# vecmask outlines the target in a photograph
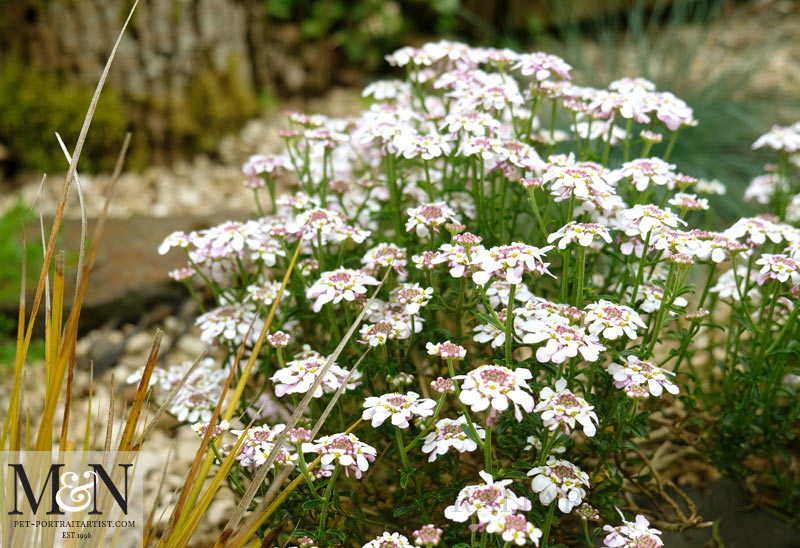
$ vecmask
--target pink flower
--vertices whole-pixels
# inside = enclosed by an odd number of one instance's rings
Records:
[[[439,393],[455,393],[454,381],[449,378],[439,377],[430,383],[432,388]]]
[[[445,341],[440,343],[427,343],[426,348],[428,355],[439,356],[443,359],[461,360],[465,357],[467,352],[465,348],[449,341]]]
[[[278,348],[286,347],[291,340],[291,336],[286,333],[282,331],[276,331],[275,333],[267,335],[266,338],[267,342],[272,346]]]
[[[413,531],[414,544],[418,546],[437,546],[441,539],[442,529],[438,528],[433,524],[428,524],[421,527],[420,529]]]

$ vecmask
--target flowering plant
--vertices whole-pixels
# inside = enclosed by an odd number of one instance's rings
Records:
[[[570,66],[556,56],[441,42],[397,50],[387,61],[406,70],[407,80],[373,84],[364,92],[377,100],[357,116],[341,119],[290,113],[282,154],[254,158],[244,166],[245,184],[254,191],[255,219],[167,237],[158,252],[180,251],[188,264],[172,275],[190,288],[201,311],[196,325],[222,356],[222,366],[181,388],[170,410],[181,421],[209,423],[212,406],[194,393],[215,378],[233,378],[237,384],[222,419],[254,420],[215,435],[205,470],[234,454],[229,482],[241,498],[241,513],[257,503],[248,534],[294,536],[321,548],[341,543],[374,547],[455,545],[476,547],[585,542],[588,546],[605,530],[605,546],[662,546],[659,530],[650,528],[645,512],[660,526],[682,529],[704,523],[696,512],[657,513],[634,506],[629,490],[678,506],[663,486],[651,424],[668,424],[722,469],[741,467],[750,452],[764,458],[787,441],[800,410],[794,390],[797,383],[800,247],[798,178],[800,125],[773,129],[753,145],[769,149],[777,163],[748,193],[770,208],[770,213],[736,221],[728,228],[702,222],[719,186],[682,173],[671,155],[678,135],[698,123],[690,106],[645,79],[623,78],[600,90],[572,83]],[[152,378],[160,386],[179,373],[168,368]],[[790,467],[772,462],[770,474],[788,474]],[[727,454],[734,442],[747,446],[746,454]],[[616,504],[627,512],[617,524]],[[257,402],[259,413],[242,414]]]

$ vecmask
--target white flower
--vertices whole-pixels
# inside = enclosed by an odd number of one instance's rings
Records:
[[[531,523],[527,521],[526,517],[522,514],[507,514],[502,519],[492,522],[487,525],[486,531],[490,533],[499,533],[506,543],[512,543],[521,546],[527,543],[531,543],[538,547],[543,533]]]
[[[343,268],[332,271],[324,272],[320,277],[306,292],[306,298],[311,299],[316,299],[312,308],[314,312],[319,312],[324,304],[331,302],[335,304],[343,300],[351,302],[366,296],[367,290],[366,285],[379,285],[378,281],[373,277],[361,271]]]
[[[800,133],[796,124],[793,126],[783,126],[773,125],[770,131],[762,135],[753,143],[752,148],[757,149],[765,147],[775,150],[779,150],[787,152],[795,152],[800,150]]]
[[[490,365],[483,365],[473,370],[466,375],[457,376],[456,379],[464,379],[460,394],[460,400],[471,408],[473,412],[483,411],[491,406],[493,412],[502,412],[508,409],[510,402],[514,407],[515,419],[522,421],[521,408],[530,413],[535,405],[527,381],[533,377],[529,369],[519,368],[512,370],[504,366]]]
[[[581,503],[586,494],[586,488],[590,488],[589,476],[575,465],[565,460],[557,459],[553,456],[549,456],[545,466],[535,467],[528,472],[528,476],[534,476],[531,484],[534,492],[539,493],[539,500],[544,505],[549,505],[558,498],[558,507],[565,515]]]
[[[405,313],[412,315],[418,314],[421,308],[425,307],[429,302],[433,295],[433,288],[423,288],[417,283],[405,283],[395,288],[391,293],[391,298],[403,306]]]
[[[438,421],[431,432],[425,436],[422,448],[423,453],[430,453],[428,461],[433,462],[440,456],[446,454],[451,447],[460,453],[469,452],[476,450],[478,446],[465,432],[464,427],[467,424],[465,416],[461,416],[455,420],[445,418]],[[475,429],[479,438],[485,439],[485,430],[475,424]]]
[[[515,327],[521,332],[523,344],[531,344],[546,343],[536,350],[536,359],[542,363],[551,362],[559,364],[580,354],[586,361],[593,362],[599,360],[599,353],[606,349],[595,335],[588,334],[582,327],[569,325],[566,320],[562,322],[555,319],[554,315],[545,320],[533,319],[519,322]]]
[[[576,242],[581,246],[588,247],[592,244],[595,238],[599,238],[603,240],[607,243],[611,243],[611,238],[607,229],[599,224],[570,222],[555,232],[550,234],[547,239],[548,244],[558,240],[557,248],[563,250],[571,243]]]
[[[597,415],[593,411],[594,407],[588,404],[585,400],[566,389],[567,383],[566,379],[562,378],[555,383],[555,391],[549,387],[542,389],[539,395],[540,400],[535,409],[541,416],[544,426],[552,431],[560,428],[565,434],[569,434],[575,427],[576,422],[581,425],[586,436],[591,437],[595,435],[596,431],[595,423],[599,422]]]
[[[191,236],[181,231],[175,231],[167,236],[160,245],[157,252],[161,255],[165,254],[173,247],[187,248],[191,242]]]
[[[771,280],[775,280],[784,283],[790,280],[793,285],[800,285],[800,268],[795,260],[784,254],[763,254],[760,258],[756,260],[756,264],[761,266],[759,280],[759,284],[763,285],[764,281]]]
[[[628,355],[623,364],[613,363],[608,366],[607,371],[613,378],[615,387],[626,390],[630,397],[647,397],[649,393],[656,397],[660,397],[665,389],[673,395],[680,393],[678,387],[673,384],[667,375],[675,376],[673,372],[656,366],[650,362],[644,361],[633,355]],[[646,390],[642,392],[637,390],[631,391],[631,386],[646,386]]]
[[[275,395],[280,397],[286,394],[297,393],[304,394],[309,391],[316,379],[321,374],[327,359],[314,352],[309,355],[289,362],[282,368],[276,371],[270,379],[275,384]],[[333,363],[328,370],[312,396],[319,399],[323,394],[336,391],[348,375],[348,371]],[[345,389],[353,389],[357,385],[353,382],[361,377],[360,372],[354,371]]]
[[[207,344],[212,344],[217,339],[223,339],[239,345],[249,330],[248,343],[254,343],[263,326],[263,320],[255,314],[251,306],[231,305],[217,308],[203,314],[195,320],[195,325],[199,326],[201,330],[200,339]]]
[[[391,420],[392,425],[405,429],[409,427],[409,420],[415,416],[422,417],[432,416],[436,402],[427,398],[419,399],[419,394],[411,391],[405,394],[394,393],[385,394],[378,397],[371,396],[366,398],[364,405],[365,409],[362,415],[362,419],[371,421],[372,427],[378,427],[387,419]]]
[[[647,189],[651,182],[656,185],[672,188],[675,183],[675,165],[668,163],[657,157],[645,159],[637,159],[624,163],[621,168],[610,175],[611,181],[617,181],[624,178],[631,178],[631,183],[637,191],[642,192]]]
[[[362,548],[413,548],[413,546],[405,536],[395,532],[395,533],[384,532],[379,536],[365,544]]]
[[[636,204],[632,208],[624,210],[619,213],[618,222],[619,228],[624,231],[626,235],[633,236],[646,237],[649,232],[656,234],[669,228],[675,228],[680,224],[686,225],[686,222],[682,220],[677,216],[668,208],[661,209],[653,205],[642,205]]]
[[[660,537],[661,531],[650,527],[650,522],[642,515],[637,515],[634,522],[626,521],[618,508],[617,510],[623,518],[621,526],[613,527],[609,525],[605,525],[603,529],[608,533],[604,540],[603,546],[609,548],[659,548],[665,545]]]
[[[454,504],[445,508],[444,513],[445,517],[455,522],[465,522],[474,514],[479,524],[495,523],[508,515],[521,511],[526,512],[531,509],[531,503],[527,498],[516,495],[505,486],[512,484],[512,480],[504,480],[495,482],[491,475],[482,470],[479,475],[485,481],[478,485],[469,485],[463,488],[459,493]]]
[[[447,223],[454,222],[458,222],[458,218],[454,210],[448,206],[443,202],[436,202],[413,208],[409,208],[407,211],[409,218],[405,226],[407,232],[415,232],[420,237],[426,238],[430,236],[431,232],[439,232],[440,228]]]
[[[471,277],[476,284],[484,285],[493,277],[507,281],[512,284],[520,284],[524,273],[533,273],[537,275],[550,274],[547,269],[548,263],[544,262],[544,256],[553,246],[539,248],[518,242],[509,245],[497,246],[488,250],[480,248],[473,251],[473,263],[477,270]]]
[[[462,360],[466,355],[466,348],[455,344],[450,341],[445,341],[440,343],[432,343],[430,342],[426,343],[426,348],[428,355],[439,356],[444,359]]]
[[[369,462],[374,461],[377,453],[374,447],[362,442],[353,434],[340,433],[328,436],[324,436],[311,443],[304,443],[301,450],[305,453],[318,453],[321,457],[321,465],[329,465],[335,462],[344,468],[348,476],[350,470],[354,471],[356,478],[361,478],[363,472],[368,470]]]
[[[631,339],[636,339],[638,336],[637,332],[638,328],[646,329],[646,326],[637,312],[627,306],[615,304],[605,300],[600,300],[585,306],[586,313],[584,320],[591,335],[599,335],[610,340],[616,340],[624,335]]]

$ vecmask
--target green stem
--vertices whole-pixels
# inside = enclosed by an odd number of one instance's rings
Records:
[[[323,498],[323,504],[321,512],[317,537],[320,538],[325,528],[329,507],[332,491],[333,493],[333,487],[337,478],[341,466],[337,462],[327,486]]]
[[[506,309],[505,336],[505,354],[506,366],[510,368],[512,367],[512,352],[513,330],[513,310],[516,287],[515,283],[510,285],[507,307]]]
[[[677,128],[671,135],[671,136],[666,149],[662,157],[662,159],[666,162],[669,158],[673,150],[678,134]]]
[[[554,515],[555,509],[557,505],[556,501],[552,501],[549,507],[542,529],[542,535],[541,548],[548,548],[549,544],[549,536],[551,525]]]
[[[652,230],[647,232],[647,234],[645,239],[640,263],[632,293],[631,304],[635,306],[636,299],[638,295],[638,289],[642,282],[644,270],[646,262],[650,240],[652,234]]]
[[[625,129],[626,133],[624,141],[623,162],[627,162],[629,160],[630,152],[630,133],[632,128],[633,122],[632,118],[627,121]]]
[[[472,434],[474,435],[474,440],[482,449],[484,446],[484,442],[480,440],[466,405],[460,400],[460,388],[456,379],[452,359],[447,359],[448,370],[453,383],[454,389],[462,411],[465,417]]]
[[[405,470],[410,470],[411,466],[408,459],[403,439],[402,429],[396,426],[395,427],[395,434],[399,452],[404,469]]]
[[[585,258],[586,248],[582,246],[579,246],[578,253],[578,277],[574,292],[573,304],[578,308],[582,308],[583,298],[583,287],[585,272]]]
[[[489,423],[486,426],[486,434],[484,446],[485,458],[485,468],[488,473],[492,474],[493,467],[492,466],[493,462],[492,455],[492,427]]]

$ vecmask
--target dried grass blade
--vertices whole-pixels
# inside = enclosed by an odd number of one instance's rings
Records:
[[[171,404],[180,390],[187,382],[189,377],[195,370],[199,364],[208,354],[208,350],[204,349],[198,356],[187,371],[180,380],[171,390],[163,404],[159,407],[142,434],[137,443],[133,446],[133,450],[138,450],[144,441],[150,433],[162,415]]]
[[[256,494],[259,487],[264,481],[269,470],[283,446],[289,431],[295,427],[300,418],[307,408],[314,393],[322,382],[331,366],[339,356],[364,317],[383,286],[391,269],[388,270],[368,301],[364,305],[358,316],[339,343],[334,351],[330,356],[313,383],[288,421],[286,427],[275,440],[275,444],[264,464],[259,468],[244,495],[227,524],[226,529],[235,529],[240,521],[243,514]]]
[[[80,280],[84,269],[85,259],[87,228],[87,215],[83,190],[79,175],[76,168],[74,176],[74,181],[78,196],[81,216],[81,230],[79,244],[79,253],[77,266],[76,285]],[[72,159],[59,133],[57,131],[55,134],[61,148],[67,160],[68,164],[71,163]]]
[[[47,386],[48,393],[59,394],[67,361],[72,355],[77,338],[77,327],[83,301],[88,283],[88,277],[95,259],[102,235],[110,201],[119,176],[119,170],[115,169],[115,173],[107,192],[103,211],[98,219],[93,236],[93,240],[88,255],[87,263],[80,281],[76,290],[72,308],[64,331],[63,340],[60,350],[58,362],[54,370],[51,384]],[[52,434],[53,420],[57,401],[57,397],[48,397],[43,411],[35,446],[37,450],[44,451],[48,450],[52,442]],[[125,139],[117,161],[118,168],[123,164],[130,140],[129,133]],[[25,342],[25,351],[30,340],[31,327],[29,324]]]
[[[300,244],[299,242],[287,267],[283,280],[276,297],[271,307],[264,325],[254,346],[247,364],[238,383],[232,399],[222,419],[230,421],[235,411],[236,406],[241,398],[247,380],[269,330],[277,308],[280,302],[293,270],[299,256]],[[204,477],[208,474],[213,462],[213,454],[207,453],[199,476]],[[194,484],[188,498],[188,505],[193,505],[199,495],[201,484]],[[233,366],[238,368],[239,360],[238,356]]]
[[[94,390],[94,378],[93,361],[90,361],[89,368],[89,391],[87,399],[87,407],[85,428],[84,435],[83,450],[85,453],[89,451],[90,444],[91,427],[92,405]]]
[[[163,330],[157,329],[151,349],[135,395],[133,400],[126,424],[118,448],[119,452],[129,451],[139,420],[144,401],[149,390],[150,385],[150,381],[160,347],[163,335]]]
[[[74,153],[70,164],[56,209],[47,244],[42,268],[36,290],[30,317],[28,321],[22,355],[26,355],[33,332],[33,327],[40,303],[50,263],[54,253],[56,240],[62,220],[68,194],[69,187],[75,172],[97,104],[121,40],[138,4],[139,0],[134,0],[107,61],[97,85],[78,137]],[[38,447],[43,433],[41,428],[36,442]],[[78,302],[79,297],[77,291],[74,302]]]

